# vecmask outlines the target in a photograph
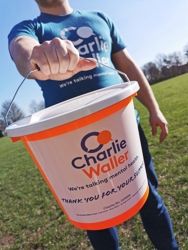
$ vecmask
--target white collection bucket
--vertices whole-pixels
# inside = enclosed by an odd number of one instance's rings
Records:
[[[144,204],[148,195],[148,185],[145,168],[136,121],[133,102],[132,100],[139,88],[138,82],[129,82],[105,88],[74,98],[38,112],[21,120],[7,127],[6,131],[9,137],[14,141],[21,139],[34,161],[53,194],[69,220],[72,224],[80,228],[90,230],[96,230],[108,228],[119,224],[127,220],[136,214]]]

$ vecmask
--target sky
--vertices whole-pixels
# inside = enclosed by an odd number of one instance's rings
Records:
[[[151,61],[153,62],[158,54],[168,54],[179,51],[183,52],[184,47],[188,44],[188,16],[187,12],[188,8],[188,0],[107,0],[97,0],[93,1],[83,0],[69,0],[71,7],[75,9],[86,10],[99,10],[105,12],[113,21],[119,30],[126,44],[129,52],[141,68],[145,64]],[[34,0],[0,0],[0,15],[1,31],[0,54],[0,111],[3,102],[6,100],[11,100],[23,78],[18,72],[13,62],[10,57],[8,50],[7,36],[13,26],[22,20],[33,19],[40,14],[38,7]],[[35,81],[27,79],[18,92],[15,98],[15,102],[28,116],[29,112],[29,105],[32,100],[40,101],[43,100],[42,93],[40,89]]]

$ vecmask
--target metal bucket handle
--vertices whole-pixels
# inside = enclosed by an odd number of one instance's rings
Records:
[[[40,71],[40,67],[39,69],[38,65],[36,65],[37,67],[37,69],[29,71],[20,84],[17,89],[12,99],[5,115],[4,119],[6,127],[8,127],[8,123],[7,118],[9,112],[12,106],[14,100],[20,88],[24,82],[28,77],[31,73],[38,71]],[[130,81],[127,75],[123,72],[109,66],[97,61],[97,63],[108,68],[117,72],[125,77],[128,82],[130,82]],[[80,57],[80,59],[84,59],[89,61],[93,61],[92,59],[84,58]]]

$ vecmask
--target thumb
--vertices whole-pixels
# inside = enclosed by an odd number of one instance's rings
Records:
[[[96,67],[97,65],[97,64],[96,60],[92,58],[87,58],[89,59],[85,58],[85,59],[83,58],[81,59],[80,59],[77,65],[76,71],[77,70],[78,72],[83,71],[85,71],[90,70]]]
[[[151,125],[152,127],[152,134],[154,137],[157,133],[157,126],[155,125]]]

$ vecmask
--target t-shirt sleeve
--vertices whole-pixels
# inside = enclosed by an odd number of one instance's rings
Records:
[[[110,31],[110,33],[112,41],[112,54],[120,51],[127,47],[127,46],[124,41],[118,29],[111,19],[110,18],[110,17],[102,12],[100,12],[101,17],[106,21],[109,27]]]
[[[36,26],[33,21],[27,20],[29,21],[23,21],[14,26],[8,35],[8,42],[10,43],[11,40],[16,37],[21,36],[29,36],[37,40],[38,42],[38,38],[36,34],[36,29],[35,25]]]

